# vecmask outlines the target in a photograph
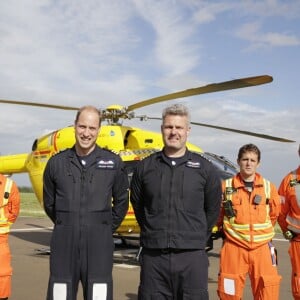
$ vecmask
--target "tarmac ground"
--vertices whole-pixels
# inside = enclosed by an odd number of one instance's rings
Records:
[[[47,218],[19,217],[17,221],[12,228],[9,240],[12,256],[13,273],[12,282],[12,295],[10,300],[45,300],[49,273],[49,245],[52,229],[52,222]],[[114,253],[114,267],[113,271],[114,289],[114,300],[136,300],[139,281],[139,266],[135,259],[138,248],[133,242],[126,245],[120,245],[116,244],[116,249]],[[292,299],[290,284],[291,269],[288,252],[288,242],[284,240],[280,234],[273,241],[278,251],[278,267],[279,273],[282,277],[280,292],[280,299]],[[208,253],[210,262],[209,275],[209,292],[211,300],[218,300],[217,293],[216,294],[219,257],[219,252],[221,245],[221,240],[215,241],[214,249]],[[247,280],[243,299],[253,299],[250,288],[249,281]],[[77,300],[83,300],[81,288],[79,288]]]

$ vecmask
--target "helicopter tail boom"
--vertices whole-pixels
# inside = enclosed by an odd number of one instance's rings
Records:
[[[0,158],[0,173],[4,174],[5,175],[10,175],[14,173],[26,173],[27,171],[26,165],[25,165],[28,155],[27,153],[23,153],[25,154],[21,154],[2,156]]]

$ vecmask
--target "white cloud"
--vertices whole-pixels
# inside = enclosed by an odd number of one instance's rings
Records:
[[[0,98],[67,105],[78,107],[88,103],[103,108],[113,104],[128,105],[156,96],[221,81],[263,73],[276,75],[276,79],[271,85],[179,99],[190,107],[194,121],[287,137],[298,141],[299,115],[298,86],[299,54],[291,50],[299,48],[299,1],[230,1],[174,0],[153,1],[147,0],[120,0],[104,1],[92,0],[58,1],[48,0],[0,1]],[[75,112],[50,110],[1,104],[0,114],[2,143],[0,149],[1,154],[30,151],[33,140],[50,129],[60,128],[73,123]],[[277,170],[278,175],[297,160],[293,145],[283,145],[246,136],[193,126],[191,140],[206,150],[225,155],[234,160],[237,149],[243,143],[253,141],[261,146],[267,174],[273,174],[274,159],[287,157]],[[171,103],[165,102],[139,109],[136,113],[160,116],[162,108]],[[152,130],[159,131],[160,121],[143,123],[133,120],[125,123]],[[265,51],[243,51],[251,47],[272,49],[272,53]],[[284,53],[284,66],[277,60]]]
[[[262,24],[259,22],[254,22],[245,24],[239,28],[236,32],[236,36],[247,41],[251,42],[250,48],[255,49],[262,47],[275,47],[296,46],[300,46],[300,37],[293,35],[284,34],[272,32],[264,32],[266,33],[261,32],[262,28]]]
[[[159,64],[160,63],[164,71],[172,77],[183,73],[187,73],[195,67],[199,58],[199,54],[197,52],[199,45],[191,42],[191,40],[195,34],[195,25],[189,17],[190,14],[183,5],[174,5],[174,1],[159,1],[155,2],[151,1],[135,1],[138,11],[154,30],[154,46],[155,58]]]
[[[299,1],[295,0],[288,1],[280,0],[266,0],[262,1],[250,0],[242,1],[241,0],[239,8],[242,15],[255,15],[263,17],[281,17],[287,19],[299,18],[300,9],[300,5]]]
[[[202,24],[210,23],[217,20],[218,16],[231,10],[236,8],[236,6],[240,6],[235,3],[231,3],[230,1],[224,1],[217,3],[218,2],[206,1],[195,1],[194,4],[196,8],[194,15],[194,19],[197,23]]]

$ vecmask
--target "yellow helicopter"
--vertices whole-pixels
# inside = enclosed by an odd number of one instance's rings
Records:
[[[131,175],[135,164],[140,160],[154,152],[159,151],[163,146],[162,138],[160,133],[153,132],[134,127],[123,126],[119,120],[138,118],[142,120],[151,119],[161,119],[154,117],[148,117],[144,115],[139,116],[135,115],[134,110],[160,102],[202,94],[242,88],[265,84],[272,82],[273,77],[266,75],[243,78],[208,85],[177,92],[161,96],[138,102],[127,107],[116,105],[111,105],[102,111],[103,119],[107,121],[107,125],[102,125],[97,141],[97,145],[111,150],[119,154],[128,169],[129,176]],[[73,125],[60,129],[56,130],[37,139],[33,142],[32,148],[30,153],[26,153],[13,155],[0,156],[0,173],[5,174],[10,176],[15,173],[28,173],[34,191],[39,202],[43,207],[43,172],[49,158],[56,153],[74,145],[75,141]],[[193,151],[202,153],[218,167],[223,177],[230,176],[237,171],[236,166],[225,158],[215,154],[205,152],[200,148],[192,144],[188,143],[188,148]],[[117,234],[128,237],[139,233],[139,227],[136,221],[131,205],[124,220],[118,229]],[[224,127],[201,123],[191,122],[191,124],[244,134],[271,140],[282,142],[295,142],[284,138]],[[0,99],[0,103],[32,106],[56,109],[69,110],[77,110],[80,108],[58,105],[46,104],[30,102]]]

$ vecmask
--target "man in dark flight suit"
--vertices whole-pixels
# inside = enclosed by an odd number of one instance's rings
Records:
[[[140,256],[141,270],[138,300],[176,300],[208,300],[208,259],[205,247],[213,226],[216,222],[219,214],[221,199],[221,182],[217,169],[205,158],[200,154],[189,151],[186,146],[187,137],[190,131],[190,117],[186,106],[176,104],[165,109],[162,116],[163,120],[161,128],[164,144],[163,150],[153,154],[140,162],[134,172],[131,184],[131,200],[137,220],[141,228],[140,244],[143,248]]]
[[[43,197],[45,210],[47,214],[55,224],[51,241],[50,274],[47,297],[48,300],[76,300],[79,281],[81,281],[85,300],[100,299],[113,300],[113,294],[112,273],[114,244],[112,234],[118,227],[122,221],[128,209],[128,180],[123,163],[117,155],[96,145],[96,141],[100,129],[101,119],[101,112],[93,106],[85,106],[78,111],[75,122],[75,134],[76,142],[73,148],[61,152],[55,155],[49,160],[44,173],[44,190]]]

